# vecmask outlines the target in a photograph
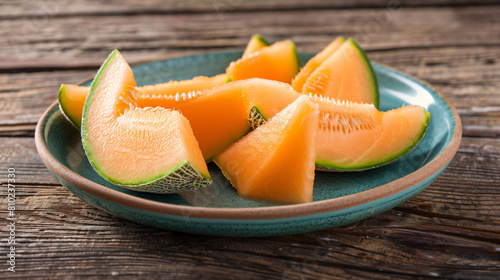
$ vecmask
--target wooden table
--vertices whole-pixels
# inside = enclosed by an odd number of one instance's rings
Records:
[[[0,1],[0,99],[0,176],[2,202],[7,197],[7,168],[16,169],[17,208],[18,220],[16,226],[17,252],[16,273],[8,272],[6,261],[8,229],[6,219],[0,227],[2,245],[0,278],[19,279],[28,278],[115,277],[119,279],[158,278],[282,278],[286,279],[329,278],[441,278],[460,279],[467,278],[500,279],[500,3],[496,1],[446,1],[393,1],[359,0],[354,1],[282,0],[250,2],[246,0],[182,1],[135,0],[115,1],[100,5],[90,0],[45,0],[41,1]],[[381,215],[346,226],[305,234],[264,238],[222,238],[192,235],[155,229],[123,220],[93,208],[72,195],[54,179],[39,158],[33,140],[34,128],[43,111],[55,100],[60,83],[75,83],[94,74],[112,49],[119,48],[130,63],[135,63],[219,51],[243,49],[250,36],[258,32],[271,41],[292,38],[302,52],[317,52],[338,35],[357,39],[373,61],[386,64],[430,82],[454,103],[463,120],[463,139],[458,153],[446,171],[428,189],[409,201]],[[2,218],[7,216],[6,203],[2,203]]]

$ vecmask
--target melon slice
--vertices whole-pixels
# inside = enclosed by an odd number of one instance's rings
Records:
[[[317,154],[316,163],[319,170],[328,171],[359,171],[381,166],[392,162],[414,149],[423,138],[428,127],[430,115],[424,108],[416,105],[406,106],[385,112],[378,111],[373,104],[360,104],[344,101],[337,101],[322,97],[314,96],[313,101],[319,105],[320,112],[317,145]]]
[[[411,151],[424,136],[429,122],[429,113],[423,108],[419,106],[407,106],[386,112],[380,112],[371,104],[361,104],[344,101],[337,101],[324,97],[315,95],[311,97],[313,102],[318,103],[320,112],[317,146],[318,145],[316,164],[318,170],[327,171],[358,171],[388,164]],[[249,91],[251,111],[249,123],[254,129],[261,125],[274,116],[301,95],[291,89],[287,91],[284,83],[275,82],[274,86],[267,82],[267,87],[271,91],[257,90]]]
[[[249,111],[246,99],[243,94],[245,90],[245,83],[236,82],[232,82],[204,91],[178,93],[173,95],[145,95],[137,97],[137,104],[141,107],[155,107],[172,108],[178,110],[189,120],[195,136],[199,143],[202,152],[206,161],[210,161],[215,155],[223,151],[233,143],[248,133],[250,129],[248,122]]]
[[[374,104],[377,109],[379,105],[379,96],[377,80],[369,60],[362,49],[356,43],[351,37],[336,51],[318,67],[314,71],[307,79],[300,93],[318,95],[333,98],[337,100],[343,100],[361,103]]]
[[[90,87],[81,86],[68,84],[62,84],[59,91],[58,97],[59,105],[60,109],[63,114],[75,127],[80,128],[81,124],[83,109],[86,97],[87,97]]]
[[[237,190],[239,195],[245,198],[282,203],[303,203],[312,201],[316,151],[316,133],[318,129],[318,105],[311,102],[307,96],[302,96],[295,101],[265,124],[259,127],[231,146],[225,151],[213,159]]]
[[[292,82],[292,86],[297,92],[302,93],[304,85],[311,74],[326,60],[335,52],[337,51],[344,42],[344,39],[341,37],[339,37],[334,40],[325,48],[319,53],[309,60],[306,64],[295,77]]]
[[[134,190],[158,193],[172,193],[201,188],[207,185],[211,180],[208,170],[197,142],[191,129],[188,120],[177,111],[160,108],[143,108],[135,107],[135,88],[136,84],[131,69],[120,53],[116,49],[110,55],[97,74],[92,84],[84,106],[81,130],[82,143],[89,161],[95,170],[104,178],[113,183]],[[123,109],[123,100],[128,100],[127,108]]]
[[[299,72],[300,66],[300,60],[293,42],[289,40],[285,40],[263,48],[230,64],[226,71],[226,72],[233,82],[234,81],[252,78],[260,78],[290,83],[295,75]]]
[[[140,96],[149,95],[170,95],[183,92],[196,91],[213,88],[218,85],[224,84],[228,78],[226,74],[222,74],[211,77],[199,76],[189,80],[178,81],[174,81],[141,87],[137,87],[136,95]],[[81,86],[69,84],[63,84],[60,89],[58,98],[60,110],[67,119],[78,128],[80,128],[83,108],[87,95],[90,89],[88,86]]]
[[[269,43],[263,38],[260,35],[256,34],[254,35],[253,35],[248,43],[246,48],[244,52],[242,57],[244,58],[249,56],[251,54],[267,46],[269,46]]]

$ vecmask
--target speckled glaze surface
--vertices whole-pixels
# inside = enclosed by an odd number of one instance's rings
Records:
[[[56,103],[48,109],[39,122],[35,135],[37,148],[42,159],[54,176],[75,195],[93,206],[120,217],[143,224],[171,230],[201,234],[225,236],[263,236],[289,234],[312,231],[342,225],[370,217],[391,209],[416,195],[432,183],[445,169],[457,151],[461,138],[461,121],[453,106],[441,95],[426,84],[390,68],[375,64],[374,68],[379,82],[381,98],[381,111],[412,104],[421,105],[431,113],[430,125],[424,138],[415,150],[394,163],[375,169],[354,173],[334,173],[316,172],[314,191],[314,202],[300,205],[283,205],[240,198],[215,165],[209,163],[209,170],[214,180],[213,184],[202,190],[170,195],[160,195],[136,192],[116,186],[104,180],[93,170],[84,154],[79,133],[62,115]],[[224,72],[227,65],[241,56],[241,52],[231,52],[200,55],[144,64],[133,67],[136,80],[139,86],[175,80],[187,79],[200,75],[212,76]],[[302,63],[306,62],[313,55],[301,54]]]

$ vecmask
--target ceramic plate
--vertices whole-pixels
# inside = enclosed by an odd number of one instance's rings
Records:
[[[136,192],[116,186],[102,179],[92,168],[84,154],[79,133],[62,115],[56,102],[45,112],[38,124],[35,137],[40,156],[55,177],[74,194],[91,205],[125,219],[160,228],[177,231],[220,236],[264,236],[289,234],[312,231],[346,224],[373,216],[392,208],[416,195],[432,183],[445,169],[457,151],[461,138],[461,121],[454,107],[440,94],[425,83],[388,67],[373,64],[379,82],[381,98],[381,110],[387,110],[411,104],[423,106],[431,113],[430,125],[424,138],[414,151],[393,163],[380,168],[354,173],[332,173],[316,172],[314,188],[314,202],[300,205],[282,205],[240,198],[215,165],[208,164],[214,183],[202,190],[170,195],[160,195]],[[139,65],[132,68],[139,86],[175,80],[189,79],[199,75],[212,76],[224,72],[227,65],[241,56],[241,52],[226,52],[186,57]],[[302,62],[306,61],[313,55],[301,54]]]

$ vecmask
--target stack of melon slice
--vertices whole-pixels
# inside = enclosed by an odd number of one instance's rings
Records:
[[[59,94],[60,108],[72,123],[81,128],[82,142],[90,163],[101,176],[111,182],[134,190],[158,193],[173,193],[205,187],[211,180],[205,163],[214,160],[242,197],[284,203],[311,203],[315,169],[325,171],[358,171],[390,163],[413,149],[426,133],[430,114],[420,106],[407,106],[386,112],[378,111],[379,98],[377,82],[371,65],[365,54],[353,40],[336,39],[301,69],[299,59],[292,41],[283,41],[270,45],[258,35],[252,37],[241,59],[230,64],[225,73],[214,77],[196,77],[191,80],[140,87],[136,87],[131,69],[118,51],[114,51],[100,69],[90,88],[62,84]]]

